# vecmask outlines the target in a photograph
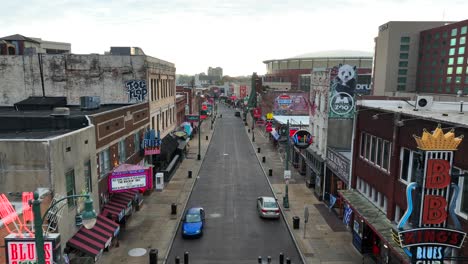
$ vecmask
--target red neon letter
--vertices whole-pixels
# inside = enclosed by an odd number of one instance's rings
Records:
[[[441,189],[447,187],[450,183],[450,177],[449,173],[450,169],[450,165],[447,160],[437,159],[428,159],[427,171],[426,188],[437,188]]]
[[[10,259],[15,260],[19,259],[18,255],[18,251],[17,253],[18,249],[17,244],[11,244],[10,247],[11,254]]]
[[[426,195],[424,200],[423,215],[422,224],[438,224],[442,223],[446,220],[447,216],[447,212],[445,210],[447,203],[445,199],[443,197],[435,195]]]

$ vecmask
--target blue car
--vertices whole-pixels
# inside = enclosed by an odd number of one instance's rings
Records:
[[[192,207],[187,210],[184,215],[182,221],[182,236],[185,237],[198,237],[202,236],[205,220],[205,216],[204,209],[200,207]]]

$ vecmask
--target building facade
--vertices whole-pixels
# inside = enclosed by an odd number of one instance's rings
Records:
[[[188,109],[188,105],[186,103],[187,99],[186,101],[185,95],[179,94],[177,94],[176,97],[176,126],[180,126],[185,120],[186,106]]]
[[[375,43],[373,77],[373,94],[379,96],[385,95],[388,96],[405,96],[405,93],[416,93],[416,84],[420,42],[420,32],[426,30],[442,26],[449,22],[437,21],[428,22],[414,21],[409,22],[405,21],[391,21],[379,26],[378,36],[374,39]]]
[[[35,38],[27,37],[17,34],[15,35],[7,36],[0,39],[0,55],[21,55],[44,54],[67,54],[71,52],[71,44],[69,43],[58,42],[42,40],[41,38]]]
[[[467,44],[466,40],[468,36],[468,19],[460,22],[450,24],[425,30],[420,33],[418,65],[416,88],[417,93],[444,94],[449,94],[453,96],[459,95],[468,95],[468,65]]]
[[[454,127],[456,136],[468,133],[467,127],[468,121],[464,115],[460,115],[459,104],[453,103],[433,103],[431,110],[422,110],[416,111],[404,101],[362,100],[358,109],[353,149],[351,176],[351,189],[344,191],[340,193],[345,203],[351,207],[354,220],[349,222],[353,230],[353,244],[362,253],[370,252],[372,244],[377,243],[380,247],[381,257],[389,263],[410,263],[410,259],[395,239],[394,235],[388,230],[395,229],[402,220],[408,206],[406,194],[408,185],[414,182],[420,181],[421,173],[416,165],[422,154],[416,143],[413,135],[423,135],[423,128],[432,131],[440,125],[445,134]],[[461,188],[456,201],[455,212],[463,230],[468,230],[467,204],[468,200],[466,193],[468,186],[466,179],[451,176],[451,181]],[[467,154],[468,146],[467,142],[462,142],[455,153],[451,175],[464,172],[468,164]],[[456,249],[448,256],[468,256],[468,248],[465,244],[457,253]],[[454,222],[450,220],[449,227],[454,227]],[[419,217],[411,217],[412,221]]]
[[[317,68],[328,68],[336,66],[340,64],[346,64],[355,65],[359,68],[372,68],[372,52],[355,51],[338,50],[334,51],[327,51],[304,54],[292,58],[269,60],[263,62],[266,66],[266,73],[262,80],[265,86],[271,85],[277,89],[296,90],[300,89],[301,85],[301,76],[306,75],[311,73],[312,69]],[[281,83],[285,83],[285,85],[281,85]]]

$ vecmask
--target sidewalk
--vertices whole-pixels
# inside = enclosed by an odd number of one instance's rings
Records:
[[[284,168],[284,161],[266,134],[263,126],[259,127],[255,126],[254,130],[255,136],[255,142],[252,143],[258,159],[282,210],[283,215],[286,221],[293,238],[298,246],[304,261],[308,264],[323,263],[334,264],[363,263],[363,259],[359,252],[352,246],[352,234],[335,214],[329,211],[325,204],[317,199],[312,190],[307,187],[305,183],[305,177],[299,174],[295,168],[290,164],[289,168],[291,171],[291,179],[288,186],[289,208],[283,208],[283,197],[285,193]],[[307,205],[309,216],[304,238],[304,210]],[[300,219],[300,229],[293,229],[293,217],[297,215]],[[252,120],[250,116],[247,119],[249,125],[244,127],[252,141],[252,134],[247,131],[252,128]],[[270,168],[273,172],[273,176],[267,176]],[[262,164],[262,157],[266,157],[266,162]],[[256,152],[260,147],[260,153]]]
[[[104,253],[99,262],[103,264],[125,263],[134,264],[149,263],[149,251],[152,249],[158,249],[158,263],[165,263],[167,255],[179,225],[181,216],[184,210],[209,145],[214,130],[210,129],[211,118],[202,123],[201,146],[201,156],[202,160],[197,161],[198,149],[198,134],[189,142],[190,146],[187,156],[175,171],[171,179],[162,192],[153,192],[148,196],[144,196],[143,206],[141,210],[134,213],[127,222],[126,227],[122,229],[119,238],[119,247],[115,247]],[[171,203],[177,203],[177,216],[171,215]],[[129,253],[133,249],[140,249],[131,252],[141,252],[143,256],[130,256]],[[192,178],[188,178],[188,171],[192,170]]]

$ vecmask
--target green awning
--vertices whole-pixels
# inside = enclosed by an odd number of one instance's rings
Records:
[[[408,262],[409,258],[403,250],[400,245],[393,240],[392,229],[394,226],[391,222],[386,216],[385,213],[380,210],[371,202],[365,197],[355,189],[349,190],[339,190],[339,195],[344,199],[346,203],[350,205],[354,212],[360,215],[363,219],[385,242],[389,247],[392,251],[400,255],[402,260],[407,260]]]

